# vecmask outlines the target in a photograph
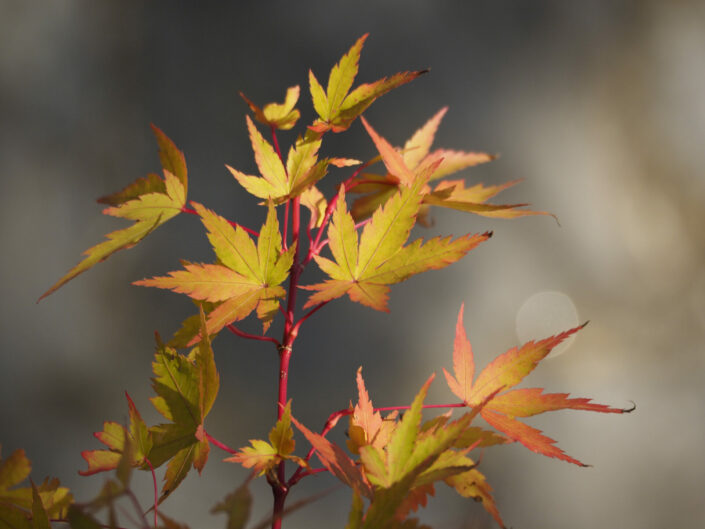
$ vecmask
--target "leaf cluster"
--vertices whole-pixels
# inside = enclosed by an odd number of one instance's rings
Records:
[[[361,115],[380,96],[421,76],[426,70],[404,72],[354,86],[365,34],[332,66],[325,90],[312,71],[308,71],[309,93],[317,116],[293,142],[284,158],[276,132],[292,130],[300,118],[300,86],[288,87],[283,103],[273,102],[260,106],[241,93],[252,114],[244,119],[259,174],[249,175],[227,165],[236,182],[266,209],[259,232],[227,219],[193,200],[187,208],[187,170],[184,154],[155,126],[163,177],[153,173],[98,201],[108,206],[102,213],[134,221],[131,226],[109,233],[106,240],[86,251],[86,256],[45,293],[40,300],[120,249],[130,248],[168,220],[183,212],[199,217],[215,256],[211,263],[181,262],[183,268],[133,283],[187,295],[199,308],[166,344],[158,337],[152,368],[153,405],[165,421],[148,427],[128,394],[129,424],[107,421],[95,436],[106,448],[84,451],[85,475],[114,471],[94,501],[74,505],[68,491],[53,480],[32,487],[16,488],[29,474],[29,463],[20,450],[0,463],[0,521],[9,527],[47,529],[52,518],[67,521],[73,529],[96,529],[102,526],[95,514],[107,510],[108,527],[118,528],[116,502],[129,501],[147,527],[145,516],[129,486],[133,468],[153,473],[155,528],[186,529],[159,510],[159,505],[180,485],[192,467],[201,473],[214,445],[230,453],[226,460],[267,478],[275,499],[272,518],[257,526],[279,529],[285,514],[310,500],[284,508],[287,493],[303,478],[327,471],[353,490],[347,529],[410,529],[424,527],[414,516],[443,483],[463,497],[477,499],[501,527],[505,526],[486,478],[473,451],[518,441],[534,452],[585,467],[558,447],[555,441],[519,419],[551,411],[569,409],[608,413],[631,412],[537,388],[515,388],[552,349],[582,327],[509,349],[476,375],[473,353],[463,325],[462,306],[456,323],[452,373],[443,369],[449,389],[459,402],[428,406],[424,401],[434,376],[429,377],[409,406],[374,407],[360,369],[357,373],[357,403],[331,414],[323,429],[316,432],[297,420],[287,394],[288,366],[301,325],[329,302],[344,297],[378,311],[387,312],[391,286],[422,272],[440,269],[455,263],[492,236],[490,232],[409,240],[415,224],[430,225],[430,207],[441,207],[492,218],[507,219],[548,213],[525,209],[526,204],[494,204],[487,202],[517,181],[487,186],[450,175],[497,158],[490,153],[431,147],[447,108],[442,108],[397,149]],[[204,424],[221,386],[211,342],[225,328],[244,338],[273,343],[279,357],[277,419],[266,440],[255,438],[237,451],[210,436]],[[359,118],[375,149],[373,156],[323,156],[325,134],[345,132]],[[248,480],[212,509],[228,515],[227,529],[242,529],[248,521],[251,501]],[[343,416],[348,418],[348,440],[343,447],[326,438]],[[333,196],[325,197],[316,185],[331,173],[340,179]],[[235,326],[252,315],[262,323],[262,334],[249,334]],[[285,319],[282,340],[267,335],[273,321],[281,313]],[[312,447],[306,455],[296,455],[295,427]],[[319,279],[303,284],[302,276],[315,263]],[[166,465],[161,493],[157,491],[155,469]],[[424,409],[443,408],[446,412],[424,420]],[[297,304],[297,292],[309,293],[303,304]],[[302,206],[309,211],[309,222],[301,221]],[[271,143],[259,129],[263,124],[271,135]],[[473,423],[480,416],[492,429]],[[314,453],[323,467],[312,467]]]

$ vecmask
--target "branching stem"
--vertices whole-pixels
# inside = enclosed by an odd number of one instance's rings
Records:
[[[256,335],[245,332],[239,329],[232,324],[225,326],[234,334],[243,338],[261,341],[265,341],[274,343],[277,347],[281,346],[280,342],[274,338],[262,335]]]

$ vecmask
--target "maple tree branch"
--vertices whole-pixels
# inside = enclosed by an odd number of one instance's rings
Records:
[[[236,222],[226,219],[225,219],[228,223],[234,227],[239,227],[245,231],[249,234],[255,237],[259,237],[259,233],[256,231],[246,227]],[[181,208],[181,212],[199,216],[198,212],[196,210],[184,206]]]
[[[322,249],[329,243],[329,239],[325,239],[319,244],[317,248],[315,248],[315,255],[319,254]],[[355,225],[355,230],[356,230],[364,226],[369,223],[372,219],[372,217],[360,222]]]
[[[291,479],[287,482],[287,486],[290,487],[294,485],[299,481],[305,477],[328,471],[328,469],[324,467],[320,467],[322,468],[311,469],[307,471],[303,472],[299,474],[294,474]],[[304,467],[299,467],[302,468]]]
[[[228,324],[226,327],[234,334],[243,338],[261,341],[265,341],[274,343],[277,347],[281,347],[280,342],[274,338],[262,335],[257,335],[248,333],[241,330],[236,327],[232,324]]]
[[[302,263],[305,265],[318,253],[323,246],[319,246],[324,229],[329,221],[340,195],[340,188],[337,193],[332,197],[326,209],[322,223],[317,232],[314,242],[310,245],[308,254]],[[344,186],[346,192],[358,185],[354,180],[362,170],[369,166],[372,162],[366,162],[358,167],[347,180],[343,182],[342,186]]]
[[[209,442],[224,451],[228,453],[234,455],[238,451],[228,446],[216,439],[206,432],[205,431],[205,435]]]
[[[303,322],[324,306],[332,300],[328,300],[323,302],[322,302],[317,305],[307,313],[300,318],[298,322],[293,327],[298,334],[298,331]]]

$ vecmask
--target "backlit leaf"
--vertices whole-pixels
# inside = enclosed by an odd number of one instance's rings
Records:
[[[107,235],[107,240],[89,249],[84,252],[85,258],[65,275],[38,299],[40,300],[52,293],[69,281],[119,250],[132,247],[160,225],[179,214],[186,201],[185,189],[180,180],[165,169],[165,193],[148,193],[113,207],[106,208],[103,213],[109,215],[134,220],[135,224],[129,227],[112,232]]]
[[[368,35],[361,36],[357,41],[332,69],[330,74],[325,92],[313,73],[309,70],[309,84],[314,107],[320,117],[309,128],[319,133],[328,131],[339,132],[346,130],[358,116],[371,105],[374,100],[391,90],[414,79],[427,71],[401,72],[388,78],[384,78],[372,83],[363,84],[351,91],[354,80],[358,72],[358,66],[361,49]]]
[[[311,431],[298,421],[292,416],[291,420],[304,435],[314,448],[318,457],[323,465],[334,475],[344,483],[370,499],[372,496],[372,491],[363,474],[361,471],[339,446],[331,442],[324,437]]]
[[[296,123],[300,116],[300,112],[294,108],[298,100],[300,92],[299,86],[288,87],[286,94],[284,103],[268,103],[262,109],[256,105],[241,92],[240,95],[246,102],[254,114],[256,119],[262,123],[283,130],[291,129]]]
[[[423,245],[420,239],[407,246],[403,246],[408,238],[420,205],[421,191],[425,184],[425,179],[422,175],[416,179],[411,187],[402,186],[399,192],[374,214],[370,222],[365,225],[359,239],[352,216],[347,210],[344,192],[342,188],[328,229],[329,245],[334,261],[318,255],[314,256],[318,266],[331,278],[325,282],[301,287],[316,292],[306,301],[305,308],[346,295],[352,300],[380,311],[387,311],[388,285],[400,282],[415,274],[429,270],[442,268],[462,258],[466,253],[491,236],[489,232],[482,235],[467,235],[454,240],[435,238]]]
[[[278,302],[287,292],[279,285],[287,278],[293,259],[295,244],[282,254],[282,242],[275,208],[270,202],[266,221],[261,230],[256,245],[241,226],[233,227],[228,221],[198,203],[193,204],[208,231],[208,238],[221,264],[202,264],[184,263],[185,270],[171,271],[168,276],[156,277],[135,282],[134,284],[168,289],[185,294],[196,300],[221,302],[207,314],[206,327],[209,335],[214,335],[231,323],[244,319],[256,309],[266,331],[279,306]],[[199,338],[198,334],[189,341],[188,346],[195,344]]]
[[[530,341],[519,347],[514,347],[496,358],[480,372],[476,379],[472,380],[474,369],[473,353],[462,323],[463,311],[461,307],[456,326],[456,336],[453,354],[453,375],[444,370],[449,387],[453,393],[476,411],[479,409],[482,416],[489,424],[513,441],[518,441],[534,452],[584,466],[581,462],[567,455],[555,445],[555,441],[545,436],[538,430],[518,421],[514,417],[526,417],[545,412],[563,409],[571,409],[609,413],[623,413],[631,411],[594,403],[584,398],[569,398],[565,393],[545,394],[541,388],[511,390],[519,383],[561,342],[585,326],[583,325],[538,341]],[[501,438],[493,438],[481,431],[464,433],[463,443],[473,442],[487,446],[501,442]]]

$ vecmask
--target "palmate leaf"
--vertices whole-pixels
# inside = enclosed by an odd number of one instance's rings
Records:
[[[275,149],[260,133],[250,118],[246,117],[247,124],[256,162],[262,177],[247,175],[229,166],[226,166],[240,184],[252,195],[279,203],[301,195],[318,181],[325,176],[329,165],[342,167],[359,164],[358,160],[335,158],[318,159],[318,151],[321,145],[321,134],[308,130],[303,138],[299,137],[288,153],[287,161],[285,166]]]
[[[157,128],[152,126],[160,149],[159,153],[164,172],[164,179],[153,174],[138,180],[117,193],[102,198],[98,201],[112,206],[102,210],[104,214],[136,221],[133,225],[107,234],[107,240],[85,251],[86,257],[75,266],[40,297],[38,301],[49,295],[69,281],[112,255],[119,250],[131,248],[159,226],[180,213],[186,202],[187,188],[187,177],[186,166],[183,155],[167,137]]]
[[[309,466],[303,459],[292,455],[295,448],[295,443],[291,426],[291,400],[284,408],[282,416],[269,433],[269,442],[262,440],[254,439],[250,440],[251,446],[242,448],[233,456],[225,459],[225,461],[238,463],[247,468],[252,468],[261,475],[268,472],[285,459],[291,460],[304,467]]]
[[[400,282],[415,274],[428,270],[442,268],[462,258],[466,253],[491,236],[490,233],[463,236],[454,240],[435,238],[423,245],[420,239],[408,246],[403,246],[408,238],[421,202],[421,191],[425,184],[424,175],[420,175],[410,187],[402,186],[399,192],[374,214],[371,221],[364,228],[359,240],[352,217],[346,208],[344,192],[342,188],[328,231],[330,248],[334,261],[321,256],[315,256],[316,263],[331,278],[323,283],[301,287],[315,292],[307,301],[305,307],[334,299],[347,294],[351,300],[381,311],[387,311],[388,285]]]
[[[300,116],[299,110],[294,108],[298,100],[301,88],[297,85],[287,89],[284,103],[268,103],[262,109],[256,105],[241,92],[240,95],[245,101],[253,112],[257,120],[266,125],[273,126],[278,129],[287,130],[293,128]]]
[[[356,180],[351,192],[365,194],[353,202],[351,212],[355,220],[359,221],[370,216],[378,206],[385,203],[401,185],[407,185],[411,176],[432,166],[428,181],[433,181],[467,168],[494,160],[496,155],[480,152],[468,152],[443,149],[430,150],[437,130],[443,117],[447,111],[447,107],[440,110],[407,141],[401,151],[395,149],[363,121],[381,155],[387,171],[386,175],[362,174]],[[420,221],[426,223],[429,205],[440,206],[494,218],[513,218],[529,215],[544,215],[548,213],[520,209],[528,204],[493,205],[485,202],[503,190],[517,183],[516,181],[496,186],[485,187],[481,183],[465,189],[464,180],[441,180],[433,190],[426,188],[419,213]]]
[[[130,466],[148,468],[147,458],[152,446],[152,439],[148,429],[137,409],[129,395],[125,393],[128,403],[130,422],[129,429],[116,422],[104,422],[103,431],[93,434],[97,439],[107,446],[109,450],[99,450],[83,451],[82,456],[88,464],[88,469],[78,473],[85,476],[117,468],[123,457],[127,443],[131,446],[130,457]]]
[[[493,517],[500,527],[504,529],[505,525],[501,517],[495,501],[492,495],[492,488],[486,480],[485,476],[477,468],[473,468],[464,472],[450,476],[445,479],[446,484],[455,489],[461,496],[471,498],[481,502],[485,510]],[[467,462],[472,463],[469,457]]]
[[[186,294],[197,301],[222,302],[208,313],[206,324],[208,334],[213,335],[229,324],[243,319],[256,310],[266,331],[278,307],[278,299],[285,295],[285,290],[279,285],[287,278],[293,259],[294,245],[282,254],[282,241],[275,209],[270,203],[266,222],[260,232],[257,245],[241,227],[234,228],[223,218],[198,203],[193,204],[208,231],[208,238],[221,264],[197,264],[187,263],[184,270],[170,272],[168,276],[155,277],[138,281],[133,284],[167,289]],[[195,343],[200,338],[196,335],[188,345]]]
[[[5,459],[0,455],[0,527],[12,529],[46,529],[49,518],[61,518],[65,516],[68,508],[74,499],[67,488],[61,487],[57,479],[45,479],[39,486],[30,481],[30,486],[18,487],[22,482],[28,479],[31,471],[31,464],[22,449],[18,449]]]
[[[80,474],[87,475],[118,468],[126,453],[126,442],[130,449],[129,466],[147,469],[169,462],[165,475],[160,502],[164,500],[183,480],[192,466],[201,472],[207,460],[210,447],[204,428],[204,421],[211,409],[219,389],[219,376],[215,366],[214,357],[206,327],[205,314],[201,308],[201,340],[188,357],[180,354],[173,349],[159,342],[153,365],[153,387],[157,395],[151,399],[153,405],[168,422],[147,428],[129,396],[130,424],[129,429],[115,422],[105,422],[103,431],[94,434],[109,449],[86,451],[81,454],[90,466]]]
[[[316,454],[323,465],[335,476],[341,481],[352,488],[359,493],[369,498],[373,495],[372,489],[364,474],[351,458],[337,445],[333,443],[321,435],[313,432],[298,421],[292,416],[291,420],[295,425],[304,435],[315,450]]]
[[[384,78],[372,83],[363,84],[351,91],[354,80],[358,72],[358,64],[361,50],[368,34],[361,36],[357,41],[332,69],[330,73],[326,91],[320,84],[310,69],[309,76],[310,90],[314,107],[320,117],[308,128],[320,133],[330,130],[334,132],[341,132],[348,129],[354,120],[360,115],[379,97],[393,89],[414,79],[428,70],[400,72],[388,78]]]
[[[513,348],[498,357],[482,370],[474,381],[474,362],[472,350],[463,325],[463,308],[461,307],[456,326],[456,334],[453,355],[453,375],[443,369],[450,390],[469,406],[476,407],[485,401],[480,413],[486,421],[513,441],[518,441],[535,452],[583,466],[581,462],[567,455],[555,445],[555,441],[543,435],[537,430],[513,418],[525,417],[551,411],[571,409],[610,413],[622,413],[631,411],[593,403],[583,398],[568,398],[567,394],[545,394],[538,388],[511,390],[518,384],[559,344],[568,337],[584,327],[580,326],[542,340],[528,342],[520,347]]]
[[[361,375],[358,370],[358,392],[361,398],[354,411],[360,418],[350,422],[366,432],[378,431],[374,438],[358,446],[362,468],[373,489],[371,503],[364,518],[364,526],[360,522],[363,517],[356,513],[362,508],[352,509],[351,522],[358,523],[352,527],[396,527],[404,521],[409,513],[426,504],[427,498],[435,494],[434,483],[472,469],[475,464],[463,454],[480,444],[465,445],[462,438],[475,414],[467,413],[457,420],[449,423],[449,414],[421,423],[423,403],[433,376],[429,378],[415,398],[410,408],[385,437],[384,442],[378,442],[381,433],[385,427],[375,415]],[[367,423],[372,427],[365,428]]]

